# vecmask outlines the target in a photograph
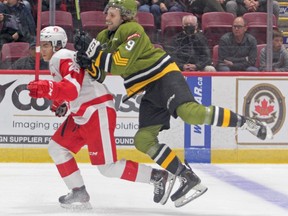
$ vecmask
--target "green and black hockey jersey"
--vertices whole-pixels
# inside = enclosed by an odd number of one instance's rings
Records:
[[[106,29],[99,33],[96,39],[101,43],[102,50],[95,60],[94,65],[106,72],[116,75],[121,75],[124,79],[124,85],[126,89],[128,98],[142,90],[150,83],[162,77],[166,74],[173,71],[180,71],[177,65],[165,51],[159,48],[155,48],[141,25],[134,21],[121,24],[115,32],[111,32]]]

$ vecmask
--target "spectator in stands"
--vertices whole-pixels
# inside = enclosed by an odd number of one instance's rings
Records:
[[[34,1],[32,0],[21,0],[26,6],[28,9],[32,11],[32,5],[34,5]],[[7,3],[7,0],[0,0],[0,2],[5,3]]]
[[[171,12],[184,11],[185,10],[185,6],[179,3],[179,1],[175,0],[152,0],[153,4],[159,4],[161,9],[161,11],[165,12],[169,11],[167,12]]]
[[[283,44],[283,36],[282,32],[278,31],[279,30],[274,30],[273,33],[273,55],[272,53],[273,58],[272,67],[272,71],[281,72],[288,71],[288,52],[284,45]],[[267,47],[266,47],[262,49],[260,53],[260,71],[267,71],[266,57],[267,51]]]
[[[188,11],[194,14],[201,15],[204,13],[209,12],[224,12],[224,7],[223,9],[222,3],[224,6],[224,2],[226,2],[226,0],[189,0]]]
[[[225,12],[226,10],[226,5],[228,1],[231,1],[229,0],[217,0],[215,1],[219,2],[224,10]]]
[[[42,3],[42,11],[48,11],[49,9],[50,0],[43,0]],[[63,8],[64,4],[62,4],[62,0],[55,0],[56,4],[55,7],[56,5],[56,10],[61,10],[66,11],[66,8]]]
[[[19,0],[7,0],[7,3],[0,3],[0,22],[3,22],[3,27],[0,33],[0,44],[1,48],[4,43],[15,42],[29,42],[29,43],[33,41],[36,33],[36,26],[31,11]]]
[[[247,31],[247,22],[241,17],[236,17],[233,22],[232,32],[228,32],[221,37],[219,43],[219,51],[217,71],[258,71],[258,69],[255,65],[257,56],[257,42],[255,37],[245,31]]]
[[[138,7],[138,11],[140,11],[149,12],[153,14],[155,22],[157,29],[160,29],[161,27],[161,16],[163,13],[170,12],[183,12],[185,9],[185,7],[177,1],[175,0],[137,0]]]
[[[29,51],[29,56],[21,58],[14,62],[9,69],[20,70],[26,69],[27,70],[34,70],[35,68],[35,63],[36,51],[35,46],[36,44],[34,40],[31,44],[30,42]],[[49,66],[47,62],[45,62],[41,57],[40,62],[40,70],[48,70]]]
[[[137,5],[138,9],[138,11],[145,12],[149,12],[150,14],[151,0],[136,0]]]
[[[171,46],[168,46],[166,50],[173,58],[182,71],[216,71],[214,67],[210,65],[212,61],[211,59],[211,55],[207,40],[203,34],[197,31],[198,24],[196,16],[192,15],[187,15],[182,18],[182,23],[183,31],[179,33],[172,39]]]
[[[226,11],[232,13],[236,16],[243,16],[243,14],[250,12],[267,12],[267,0],[231,0],[226,3]],[[273,2],[273,14],[275,15],[277,20],[278,20],[280,10],[279,3],[275,0]]]
[[[23,3],[31,12],[32,14],[32,5],[34,5],[34,3],[30,0],[20,0],[22,3],[23,1]]]

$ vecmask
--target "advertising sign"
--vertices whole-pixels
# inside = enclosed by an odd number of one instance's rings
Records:
[[[243,114],[243,115],[258,119],[259,120],[269,125],[275,137],[271,140],[267,140],[263,141],[258,139],[254,136],[244,131],[238,130],[238,134],[237,139],[238,144],[259,144],[264,145],[276,143],[277,145],[282,144],[288,144],[288,126],[286,119],[286,112],[287,102],[285,96],[286,91],[287,93],[287,79],[282,78],[280,79],[260,79],[262,78],[254,79],[250,78],[250,79],[245,78],[241,79],[237,79],[237,84],[238,112]]]
[[[0,144],[47,144],[55,131],[65,119],[57,117],[50,111],[50,101],[46,99],[35,99],[30,97],[26,86],[30,81],[34,79],[34,75],[5,75],[1,76],[0,87],[0,114],[1,118],[0,131]],[[114,96],[117,113],[117,124],[115,133],[117,145],[133,145],[133,137],[138,128],[138,120],[139,104],[142,96],[138,94],[123,104],[122,100],[125,95],[125,90],[122,83],[122,78],[118,76],[108,76],[105,83]],[[50,79],[50,75],[41,75],[41,79]]]
[[[211,127],[206,125],[191,125],[185,124],[185,158],[190,162],[210,162],[211,137]],[[201,104],[207,105],[211,105],[211,77],[188,77],[187,82],[196,101]]]

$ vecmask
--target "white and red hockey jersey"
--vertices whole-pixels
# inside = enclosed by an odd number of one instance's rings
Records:
[[[91,79],[88,73],[81,69],[78,64],[74,60],[74,56],[75,52],[67,49],[61,49],[54,54],[49,62],[49,68],[54,81],[56,81],[61,92],[62,97],[61,98],[69,103],[70,111],[74,119],[76,124],[82,125],[86,123],[94,112],[99,108],[108,107],[114,108],[113,96],[108,90],[105,85]]]

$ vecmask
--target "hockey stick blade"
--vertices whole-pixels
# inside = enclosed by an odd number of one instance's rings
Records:
[[[178,199],[174,201],[175,207],[181,207],[204,194],[208,189],[207,187],[201,184],[197,184],[193,189],[183,196]],[[191,195],[191,192],[195,192],[193,193]],[[190,193],[190,197],[189,195]]]
[[[170,195],[176,180],[176,176],[169,173],[167,181],[168,187],[163,197],[160,202],[160,204],[165,205]]]

